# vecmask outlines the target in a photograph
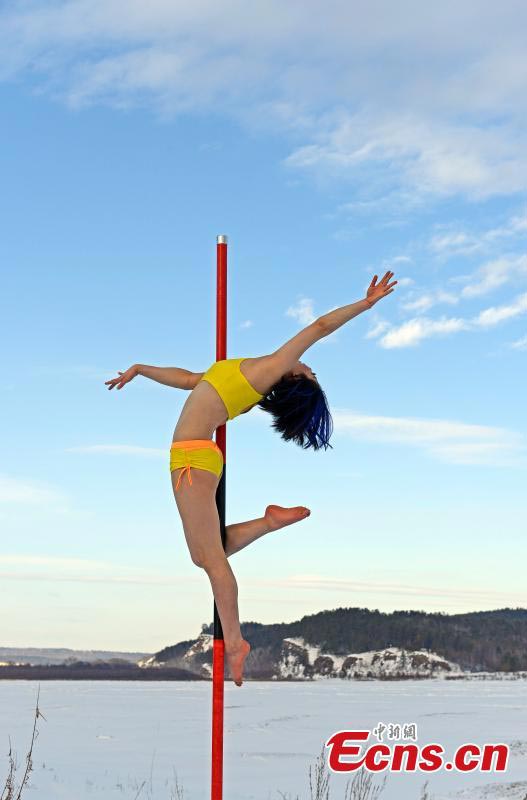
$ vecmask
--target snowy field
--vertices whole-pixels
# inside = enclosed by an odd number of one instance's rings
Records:
[[[241,688],[226,683],[224,795],[226,800],[255,800],[310,799],[308,771],[317,758],[326,739],[337,730],[376,726],[377,722],[417,723],[418,743],[440,742],[450,755],[455,747],[466,742],[506,742],[513,745],[507,773],[461,775],[444,770],[428,777],[432,800],[524,800],[527,796],[527,681],[451,681],[351,682],[332,680],[307,683],[246,682]],[[43,681],[40,685],[40,709],[46,720],[39,719],[31,784],[23,796],[40,800],[75,800],[120,798],[170,800],[176,776],[184,791],[183,800],[202,800],[210,796],[209,754],[210,750],[211,688],[210,683],[178,682],[109,682]],[[27,681],[0,681],[0,759],[2,783],[7,770],[8,736],[22,766],[32,730],[38,683]],[[379,800],[418,800],[425,778],[421,775],[389,775]],[[330,800],[343,800],[347,778],[333,773],[330,778]]]

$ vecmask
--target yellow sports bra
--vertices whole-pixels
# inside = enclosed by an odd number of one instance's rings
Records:
[[[201,379],[210,383],[216,390],[223,402],[227,410],[229,419],[233,419],[248,407],[258,402],[264,396],[255,390],[240,370],[240,365],[244,358],[237,358],[217,361],[205,372]]]

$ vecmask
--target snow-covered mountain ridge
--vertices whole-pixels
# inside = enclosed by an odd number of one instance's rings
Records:
[[[283,639],[281,657],[278,663],[276,678],[318,679],[325,678],[342,678],[347,679],[378,678],[441,677],[445,674],[464,674],[458,664],[448,661],[437,654],[424,650],[410,651],[395,647],[389,647],[382,649],[344,655],[340,655],[324,652],[318,647],[307,644],[301,637]]]
[[[391,678],[426,677],[460,676],[464,674],[460,666],[426,650],[412,651],[391,647],[359,653],[340,655],[324,652],[320,647],[308,644],[300,637],[283,638],[278,659],[269,664],[267,679],[278,680],[317,680],[327,678],[360,679],[370,678],[385,679]],[[197,640],[176,658],[163,661],[154,656],[139,661],[138,665],[145,668],[172,666],[189,669],[203,677],[211,677],[213,636],[202,632]],[[262,656],[257,651],[252,651],[246,663],[245,674],[247,678],[254,677],[254,671],[251,667],[251,659],[257,661],[261,667]]]

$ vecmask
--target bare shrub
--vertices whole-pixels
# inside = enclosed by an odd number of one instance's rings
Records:
[[[34,721],[29,750],[26,756],[26,763],[22,779],[17,788],[17,774],[18,766],[16,754],[12,748],[11,740],[9,737],[9,751],[8,755],[9,769],[2,792],[0,796],[0,800],[20,800],[23,790],[28,784],[33,765],[32,757],[34,743],[39,734],[37,727],[37,722],[40,717],[45,718],[41,712],[38,704],[40,692],[40,684],[38,690]]]
[[[421,793],[419,800],[433,800],[433,796],[429,793],[428,786],[428,781],[426,781],[422,788]]]
[[[377,800],[384,789],[387,779],[386,774],[380,784],[374,784],[374,775],[362,770],[356,773],[352,781],[347,784],[344,797],[344,800]]]
[[[346,784],[344,800],[377,800],[384,789],[387,780],[386,775],[380,783],[375,783],[375,778],[373,774],[361,770],[354,775],[353,779]],[[310,767],[309,772],[309,783],[311,800],[329,800],[330,796],[330,775],[325,756],[325,748],[323,745],[321,752],[315,763],[314,768]]]

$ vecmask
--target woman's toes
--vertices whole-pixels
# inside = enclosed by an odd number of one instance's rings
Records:
[[[245,640],[244,640],[235,648],[231,649],[226,647],[225,651],[233,681],[237,686],[241,686],[243,681],[243,669],[245,660],[251,649],[251,645]]]
[[[286,508],[275,505],[271,505],[266,508],[265,517],[267,522],[272,529],[276,529],[293,523],[305,518],[310,515],[311,511],[307,508],[302,506]]]

